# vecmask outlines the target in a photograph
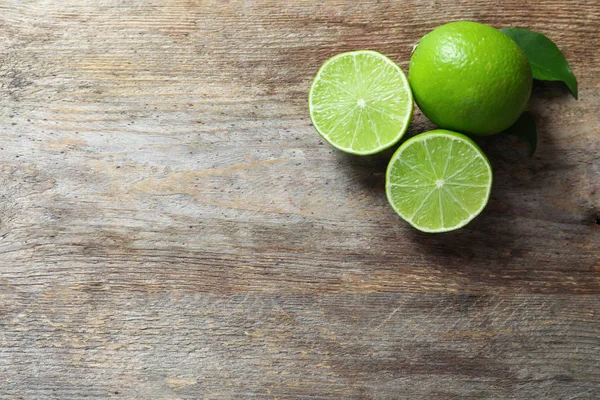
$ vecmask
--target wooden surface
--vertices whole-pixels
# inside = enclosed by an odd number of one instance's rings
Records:
[[[0,398],[5,399],[263,399],[600,399],[600,6],[597,1],[313,1],[91,0],[0,0]],[[471,224],[455,234],[420,235],[399,219],[385,201],[384,171],[391,152],[365,159],[341,154],[322,142],[309,123],[306,104],[309,84],[323,60],[341,51],[368,47],[385,53],[407,70],[411,49],[420,36],[442,23],[458,19],[476,20],[499,27],[516,26],[543,32],[559,44],[579,80],[580,101],[573,99],[562,84],[536,84],[531,107],[540,127],[537,155],[526,157],[526,145],[510,137],[494,137],[479,141],[494,165],[495,182],[489,207]],[[432,127],[417,110],[409,134],[416,134]]]

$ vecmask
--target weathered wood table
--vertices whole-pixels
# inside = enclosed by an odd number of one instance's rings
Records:
[[[69,0],[0,0],[0,399],[259,399],[599,399],[600,390],[600,4],[596,1],[337,1]],[[401,221],[387,204],[384,193],[384,170],[391,153],[363,158],[344,155],[323,143],[311,126],[306,106],[308,86],[321,63],[338,52],[369,47],[387,54],[407,70],[411,48],[421,36],[441,23],[459,19],[477,20],[499,27],[516,26],[543,32],[559,44],[580,82],[580,100],[573,99],[563,84],[537,83],[530,108],[540,128],[538,152],[528,158],[526,144],[504,135],[479,141],[496,169],[492,198],[485,212],[466,228],[447,235],[420,234]],[[409,135],[433,128],[417,110]]]

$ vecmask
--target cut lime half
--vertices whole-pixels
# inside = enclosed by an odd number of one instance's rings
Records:
[[[476,217],[485,208],[490,195],[492,184],[492,171],[488,159],[479,147],[470,139],[464,135],[446,130],[434,130],[413,137],[402,144],[392,157],[386,172],[386,193],[389,203],[400,216],[418,230],[431,233],[446,232],[463,227]]]
[[[398,142],[408,127],[413,111],[413,101],[412,94],[407,78],[399,66],[391,60],[378,52],[366,50],[360,50],[337,55],[325,62],[316,75],[309,92],[309,112],[314,127],[323,138],[337,149],[356,155],[365,155],[374,154],[392,146]]]

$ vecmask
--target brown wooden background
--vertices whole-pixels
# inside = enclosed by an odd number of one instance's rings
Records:
[[[599,1],[388,1],[0,0],[0,399],[247,399],[599,399],[600,393],[600,6]],[[499,136],[479,141],[495,166],[495,182],[489,207],[468,227],[452,234],[426,235],[407,227],[386,204],[383,175],[391,152],[365,159],[341,154],[322,142],[309,123],[305,98],[312,78],[325,58],[346,50],[368,48],[386,53],[407,71],[411,48],[421,36],[441,23],[459,19],[527,28],[545,33],[561,47],[580,83],[580,101],[573,99],[562,84],[536,84],[531,107],[539,126],[539,149],[534,157],[527,157],[525,143]],[[418,111],[409,133],[416,134],[432,127]]]

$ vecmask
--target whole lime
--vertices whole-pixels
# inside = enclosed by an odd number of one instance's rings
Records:
[[[440,26],[424,36],[416,47],[411,57],[409,69],[409,80],[416,103],[425,115],[436,124],[443,128],[478,135],[488,135],[495,134],[511,126],[518,118],[527,106],[532,86],[532,72],[526,56],[514,41],[502,32],[488,25],[466,21],[457,21]]]

